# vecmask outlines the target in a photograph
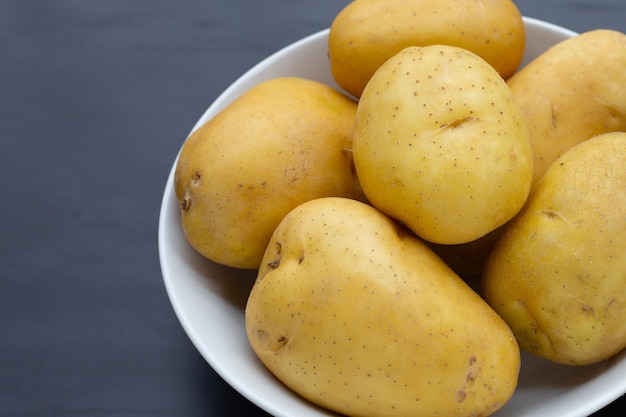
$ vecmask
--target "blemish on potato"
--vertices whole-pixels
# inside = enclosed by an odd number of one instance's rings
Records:
[[[277,269],[280,265],[280,259],[277,259],[267,264],[269,268],[273,269]]]
[[[257,329],[255,333],[258,340],[262,343],[263,343],[267,340],[268,336],[268,335],[265,331],[261,329]]]
[[[470,370],[467,375],[466,378],[466,382],[471,383],[475,381],[477,377],[477,372],[474,371],[476,370]]]
[[[450,123],[445,123],[440,125],[440,128],[454,129],[458,128],[467,123],[474,121],[474,118],[468,116]]]
[[[549,210],[543,210],[541,213],[543,217],[544,217],[549,220],[553,220],[561,218],[560,217],[558,214],[553,211]]]
[[[288,340],[289,339],[285,336],[281,335],[269,346],[273,351],[277,351],[279,350],[287,344]]]
[[[457,391],[456,396],[456,401],[460,403],[464,401],[465,400],[467,395],[465,391],[466,390],[461,389]]]
[[[581,306],[581,310],[583,313],[590,314],[594,314],[594,310],[593,307],[588,304],[584,304]]]
[[[193,185],[197,186],[200,182],[201,176],[200,172],[196,171],[194,175],[191,177],[191,181]]]
[[[186,192],[184,198],[181,200],[179,202],[180,209],[183,211],[186,211],[190,209],[192,200],[190,195],[189,192]]]

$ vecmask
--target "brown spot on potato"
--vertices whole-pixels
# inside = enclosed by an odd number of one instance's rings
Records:
[[[286,344],[288,340],[287,337],[283,336],[280,336],[276,341],[277,345],[281,347],[285,345]]]
[[[593,307],[588,304],[584,304],[581,306],[581,310],[583,313],[592,314],[594,313],[594,311]]]
[[[467,395],[464,389],[461,389],[457,391],[456,396],[456,401],[459,403],[463,402],[466,399]]]
[[[288,337],[281,335],[270,341],[270,335],[265,331],[261,329],[257,329],[256,332],[257,339],[263,344],[266,345],[269,350],[276,352],[278,351],[286,345],[288,341]]]
[[[264,343],[267,339],[268,335],[264,330],[260,329],[256,329],[255,333],[258,340],[262,343]]]
[[[267,264],[269,268],[273,269],[277,269],[280,265],[280,259],[277,259]]]
[[[191,207],[191,202],[192,202],[191,198],[188,193],[185,193],[185,195],[183,199],[181,200],[179,200],[179,204],[181,211],[188,211]]]
[[[466,377],[466,382],[471,383],[475,381],[477,377],[476,372],[475,373],[472,369],[471,371],[469,371]]]
[[[473,117],[465,117],[465,118],[449,123],[445,123],[440,126],[440,128],[453,129],[454,129],[458,128],[467,123],[471,122],[475,120]]]

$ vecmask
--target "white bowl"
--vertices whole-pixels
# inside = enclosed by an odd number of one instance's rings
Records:
[[[199,352],[220,376],[246,398],[267,412],[278,417],[315,417],[336,415],[311,404],[289,390],[270,374],[257,358],[249,346],[244,327],[244,306],[256,272],[236,270],[221,266],[204,259],[189,246],[181,230],[179,209],[173,189],[174,162],[166,184],[160,213],[158,238],[161,267],[166,289],[174,310],[184,329]],[[563,417],[588,416],[626,392],[626,351],[611,360],[590,366],[580,367],[559,366],[523,353],[519,385],[513,397],[495,416],[540,416]],[[299,76],[319,81],[338,88],[331,75],[327,55],[327,30],[323,30],[288,46],[259,63],[243,75],[220,95],[197,122],[192,131],[212,117],[243,92],[261,81],[280,76]],[[527,48],[522,66],[553,44],[575,35],[572,31],[531,18],[524,18],[527,34]]]

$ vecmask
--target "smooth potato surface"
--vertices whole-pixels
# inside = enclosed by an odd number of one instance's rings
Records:
[[[525,49],[525,30],[521,14],[513,2],[509,0],[358,0],[348,4],[335,18],[330,27],[329,40],[329,54],[332,73],[339,85],[358,98],[368,80],[383,62],[406,47],[442,44],[458,46],[476,53],[492,65],[505,79],[511,76],[520,64]]]
[[[423,239],[437,244],[460,244],[472,241],[486,235],[509,220],[521,209],[529,193],[532,171],[532,156],[526,126],[506,84],[493,68],[477,55],[461,48],[445,45],[408,47],[382,65],[369,82],[358,103],[353,143],[354,163],[363,191],[374,206],[402,222]]]
[[[313,403],[348,416],[449,416],[483,416],[493,413],[507,402],[516,387],[519,368],[519,349],[509,328],[492,309],[419,240],[374,208],[358,201],[342,198],[323,198],[304,203],[288,214],[276,229],[262,263],[245,310],[246,330],[252,347],[263,363],[286,385]]]
[[[252,88],[192,134],[184,144],[178,160],[174,177],[175,191],[181,207],[182,226],[188,241],[198,252],[218,263],[239,268],[257,268],[274,229],[289,210],[309,199],[326,196],[340,196],[362,199],[363,195],[354,174],[351,152],[353,126],[356,108],[355,102],[328,86],[307,79],[287,77],[269,80]]]
[[[599,29],[583,33],[561,42],[546,51],[506,81],[522,112],[524,123],[528,126],[533,153],[533,186],[537,182],[556,158],[575,145],[596,135],[616,131],[626,131],[626,70],[626,35],[618,31]]]
[[[607,359],[626,347],[626,201],[626,133],[616,132],[597,136],[572,148],[554,162],[537,185],[523,211],[506,229],[487,260],[482,284],[484,297],[512,328],[522,349],[556,362],[571,365],[584,365]]]

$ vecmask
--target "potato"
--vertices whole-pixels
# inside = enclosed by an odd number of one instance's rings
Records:
[[[354,163],[362,188],[372,205],[402,222],[423,239],[440,244],[463,244],[482,237],[508,221],[521,209],[528,195],[532,172],[532,158],[527,128],[505,82],[489,64],[470,51],[447,45],[433,45],[424,47],[409,47],[398,53],[379,68],[368,84],[358,104],[353,142]]]
[[[599,29],[584,33],[559,43],[539,56],[507,81],[514,97],[522,111],[524,122],[529,128],[534,157],[533,187],[553,161],[571,147],[593,136],[609,132],[626,130],[626,99],[623,94],[626,88],[626,35],[618,31]]]
[[[505,79],[511,76],[519,66],[525,49],[525,30],[521,14],[513,2],[509,0],[360,0],[350,3],[338,13],[331,25],[328,39],[331,71],[338,84],[354,96],[359,97],[368,80],[383,62],[408,46],[424,46],[436,44],[454,45],[474,52],[491,64]]]
[[[507,228],[488,258],[482,282],[484,297],[512,328],[522,349],[558,363],[570,365],[584,365],[601,361],[612,356],[626,347],[626,182],[626,133],[614,132],[592,138],[570,149],[551,165],[530,196],[527,206]]]
[[[245,310],[246,331],[252,347],[266,367],[291,389],[315,404],[348,416],[469,416],[488,415],[505,404],[516,388],[520,362],[519,349],[509,328],[494,311],[415,236],[369,205],[350,199],[330,197],[309,201],[296,208],[285,217],[274,233],[262,262]]]
[[[183,144],[176,167],[174,178],[175,191],[181,207],[182,226],[188,241],[199,253],[218,263],[239,268],[257,268],[274,229],[285,214],[304,201],[322,196],[340,196],[358,199],[364,198],[354,173],[351,152],[351,139],[356,108],[356,102],[328,86],[307,79],[286,77],[269,80],[252,88],[192,134]]]

